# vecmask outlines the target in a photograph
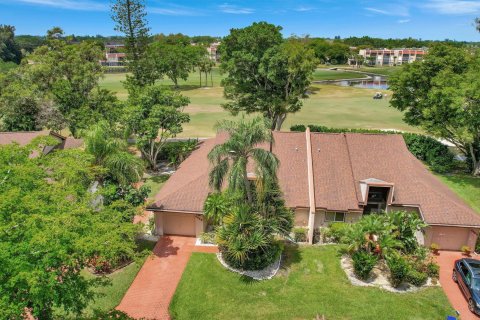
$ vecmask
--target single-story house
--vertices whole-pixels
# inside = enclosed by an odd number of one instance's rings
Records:
[[[0,132],[0,145],[5,145],[10,144],[15,142],[22,146],[29,144],[32,140],[38,137],[50,136],[54,138],[58,141],[58,144],[51,146],[45,146],[43,150],[43,154],[47,154],[55,149],[69,149],[78,148],[83,145],[83,139],[76,139],[72,137],[65,137],[57,133],[50,131],[24,131],[22,132]]]
[[[295,225],[308,228],[308,239],[312,243],[314,230],[335,221],[349,223],[357,221],[364,215],[382,211],[403,210],[416,212],[428,225],[418,237],[427,246],[435,242],[444,250],[459,250],[464,244],[474,247],[480,228],[480,216],[427,169],[424,164],[410,153],[401,135],[384,134],[336,133],[313,133],[308,132],[274,132],[273,151],[280,160],[278,178],[286,203],[295,213]],[[211,166],[207,158],[208,153],[217,144],[221,144],[226,138],[224,134],[203,142],[180,166],[156,196],[155,201],[147,210],[154,211],[157,235],[171,234],[193,236],[199,236],[205,229],[206,223],[203,217],[203,204],[211,189],[209,185],[209,172]]]

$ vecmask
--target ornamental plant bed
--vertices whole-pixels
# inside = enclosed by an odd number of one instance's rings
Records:
[[[361,280],[355,275],[352,258],[347,255],[343,255],[341,259],[341,267],[345,272],[351,284],[355,286],[377,287],[395,293],[402,293],[415,292],[422,289],[432,287],[439,287],[440,285],[436,279],[428,278],[425,284],[418,287],[405,282],[403,282],[398,286],[396,288],[392,286],[389,278],[390,276],[390,272],[384,261],[380,261],[373,269],[369,278],[365,280]]]
[[[117,266],[113,267],[108,267],[106,270],[104,267],[100,268],[93,266],[88,267],[87,269],[92,275],[99,276],[103,276],[112,274],[126,267],[131,264],[136,260],[133,259],[129,259],[119,263]]]

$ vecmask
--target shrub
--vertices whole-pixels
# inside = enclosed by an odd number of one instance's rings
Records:
[[[367,280],[370,276],[371,272],[376,264],[377,262],[377,258],[378,257],[364,251],[357,251],[352,254],[352,256],[354,271],[357,277],[363,280]]]
[[[409,265],[405,258],[398,254],[394,254],[387,258],[387,265],[390,271],[390,282],[393,287],[397,287],[406,280],[409,272]]]
[[[199,141],[194,139],[188,139],[190,140],[183,141],[167,142],[161,150],[159,157],[160,160],[167,160],[176,167],[187,158],[190,154],[196,147]]]
[[[453,153],[448,148],[440,142],[428,136],[410,133],[404,133],[403,136],[406,143],[411,153],[413,154],[419,159],[426,162],[430,166],[433,171],[441,173],[449,172],[455,164]]]
[[[440,269],[439,265],[432,261],[426,264],[426,272],[429,277],[438,279],[439,277],[439,269]]]
[[[237,259],[230,253],[226,247],[220,246],[219,249],[222,254],[223,259],[227,262],[227,264],[234,268],[242,270],[261,270],[267,267],[276,261],[279,257],[282,251],[282,247],[276,242],[275,242],[265,247],[259,248],[247,252],[246,256],[244,260]]]
[[[409,283],[413,285],[418,287],[424,285],[426,282],[428,278],[428,277],[427,273],[416,271],[418,270],[412,269],[410,270],[409,271],[406,280]]]
[[[346,234],[348,230],[349,226],[348,224],[340,222],[335,222],[331,224],[330,224],[329,228],[326,231],[326,236],[330,241],[337,242],[341,242],[342,239]]]
[[[461,250],[463,254],[468,255],[471,253],[471,248],[469,246],[465,245],[461,247]]]
[[[216,244],[216,236],[215,232],[205,232],[201,234],[200,237],[201,242],[205,244]]]
[[[434,252],[437,252],[440,248],[440,247],[437,243],[433,243],[430,245],[430,249]]]
[[[294,235],[294,240],[297,242],[306,242],[308,237],[307,238],[308,228],[298,227],[296,229],[295,227],[293,231]]]
[[[317,243],[321,242],[322,236],[322,228],[317,228],[314,230],[313,237],[313,243]]]
[[[115,201],[120,200],[124,200],[136,207],[144,204],[145,200],[148,196],[151,190],[148,186],[144,185],[139,188],[138,189],[130,185],[125,186],[121,186],[106,182],[102,190],[102,194],[104,198],[104,203],[107,205]]]

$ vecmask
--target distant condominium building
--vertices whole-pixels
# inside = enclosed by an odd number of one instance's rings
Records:
[[[359,55],[364,57],[365,61],[365,64],[380,66],[388,66],[401,65],[407,63],[411,63],[415,61],[422,60],[427,51],[426,49],[408,48],[403,48],[401,49],[365,49],[359,50]]]
[[[102,65],[107,66],[123,66],[125,62],[126,57],[125,48],[124,44],[106,44],[105,47],[105,60],[100,61]]]
[[[209,56],[212,61],[217,62],[219,61],[220,55],[218,49],[220,42],[215,42],[211,44],[207,48],[207,49]]]

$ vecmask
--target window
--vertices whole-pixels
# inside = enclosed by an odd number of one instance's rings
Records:
[[[345,220],[345,212],[326,212],[325,217],[325,221],[330,222],[344,222]]]

